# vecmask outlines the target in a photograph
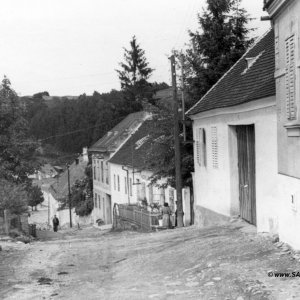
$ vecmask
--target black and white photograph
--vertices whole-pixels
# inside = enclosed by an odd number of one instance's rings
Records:
[[[300,0],[292,0],[0,0],[0,299],[7,300],[176,300],[300,300]]]

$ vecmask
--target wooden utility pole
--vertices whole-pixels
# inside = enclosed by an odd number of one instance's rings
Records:
[[[176,79],[175,57],[173,54],[170,58],[171,62],[172,83],[173,95],[173,102],[174,124],[174,137],[175,159],[175,171],[176,183],[177,205],[177,227],[183,227],[183,216],[182,193],[182,189],[181,166],[180,144],[179,137],[179,129],[178,106],[177,92]]]
[[[71,208],[72,210],[71,205],[71,197],[70,182],[70,176],[69,165],[67,165],[68,181],[68,194],[69,206],[69,210],[70,224],[70,228],[72,228],[72,213]]]
[[[185,97],[184,80],[184,57],[182,53],[180,58],[181,60],[181,81],[182,99],[182,116],[183,132],[184,142],[186,142],[186,131],[185,114]]]

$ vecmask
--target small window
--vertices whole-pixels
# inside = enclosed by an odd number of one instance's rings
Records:
[[[109,175],[108,162],[105,163],[106,178],[106,184],[109,184]]]
[[[132,178],[130,178],[129,191],[129,195],[132,196]]]
[[[119,175],[117,175],[117,179],[118,191],[120,191],[120,179]]]
[[[116,190],[116,175],[114,173],[114,190]]]
[[[94,166],[93,171],[93,179],[96,180],[96,166]]]
[[[98,200],[99,206],[98,206],[100,210],[101,208],[101,200],[100,195],[98,195]]]
[[[99,164],[99,160],[97,160],[97,181],[100,181],[100,171]]]
[[[197,162],[199,166],[206,166],[206,138],[205,129],[203,128],[198,128],[197,133],[196,148]]]
[[[125,194],[127,194],[127,177],[124,177],[124,184],[125,190]]]
[[[104,183],[104,172],[103,161],[101,161],[101,182]]]
[[[97,208],[97,193],[95,193],[94,198],[95,201],[94,202],[95,208]]]

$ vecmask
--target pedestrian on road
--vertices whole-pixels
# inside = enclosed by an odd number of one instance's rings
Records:
[[[169,203],[164,203],[164,206],[162,208],[162,226],[166,228],[171,228],[170,216],[172,213],[172,212],[168,204]]]
[[[54,217],[52,221],[53,223],[53,228],[54,232],[57,232],[59,224],[59,220],[56,216],[55,214]]]

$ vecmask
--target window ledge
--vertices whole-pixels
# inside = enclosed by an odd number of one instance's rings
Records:
[[[300,137],[300,124],[298,123],[296,124],[287,124],[283,126],[287,129],[287,133],[288,137]]]

